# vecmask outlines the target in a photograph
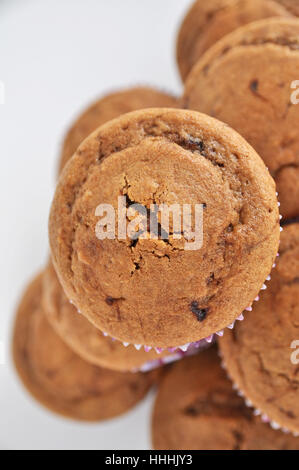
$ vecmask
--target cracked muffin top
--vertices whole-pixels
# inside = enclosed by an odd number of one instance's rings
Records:
[[[13,353],[16,369],[23,383],[30,393],[42,404],[54,412],[73,419],[89,421],[100,421],[117,416],[127,411],[138,403],[146,394],[156,379],[155,373],[145,374],[140,373],[136,374],[117,372],[94,366],[84,361],[71,350],[54,331],[47,320],[42,307],[42,275],[39,275],[28,287],[20,303],[15,323],[13,341]]]
[[[298,0],[286,0],[282,1],[270,0],[208,0],[210,1],[197,0],[192,6],[186,15],[180,29],[177,44],[177,59],[182,79],[185,81],[193,67],[203,54],[206,51],[219,40],[236,29],[252,22],[272,17],[289,17],[299,13],[294,10],[294,3]]]
[[[88,319],[103,331],[121,341],[158,347],[173,347],[200,340],[230,325],[254,300],[270,272],[277,253],[280,234],[279,216],[274,182],[261,159],[245,140],[225,124],[196,112],[166,109],[150,109],[127,114],[102,126],[83,142],[61,175],[51,209],[49,231],[53,264],[67,296]],[[182,233],[178,232],[171,218],[168,239],[162,232],[162,223],[156,240],[146,225],[140,238],[120,237],[116,229],[115,239],[99,239],[96,232],[100,218],[97,208],[104,203],[113,208],[115,226],[123,215],[123,208],[118,206],[119,196],[126,201],[125,222],[131,221],[131,206],[135,203],[141,204],[150,213],[152,204],[170,207],[176,203],[181,209],[185,203],[193,210],[198,203],[203,213],[203,240],[196,250],[185,249],[189,225],[194,225],[195,213],[190,221],[182,216],[186,224]]]
[[[156,361],[162,364],[165,357],[171,358],[172,354],[166,351],[159,354],[154,350],[147,352],[142,348],[138,352],[133,345],[125,346],[120,342],[107,337],[81,314],[77,310],[69,301],[64,293],[51,262],[45,271],[43,278],[43,308],[48,321],[60,337],[81,357],[85,360],[95,365],[113,370],[124,371],[129,371],[150,368],[151,363],[156,365]]]
[[[254,417],[253,410],[246,407],[242,398],[233,391],[232,384],[227,378],[220,364],[216,349],[212,348],[196,356],[184,359],[179,363],[175,364],[165,376],[160,384],[153,413],[152,432],[154,449],[159,450],[294,450],[299,449],[299,439],[279,431],[275,431],[268,425],[262,423],[260,418]]]
[[[178,103],[177,99],[169,94],[163,92],[149,87],[134,87],[109,94],[105,96],[93,103],[79,116],[70,129],[67,134],[64,141],[60,159],[59,167],[60,173],[67,162],[72,156],[83,141],[93,131],[106,122],[128,112],[151,107],[177,107]]]
[[[297,137],[297,130],[299,126],[299,115],[298,108],[292,98],[298,98],[298,92],[292,88],[294,80],[299,76],[299,20],[274,18],[253,23],[238,30],[222,39],[207,52],[193,69],[186,83],[183,101],[184,107],[206,113],[227,123],[239,132],[255,149],[264,160],[276,182],[281,204],[281,213],[286,220],[299,216],[299,141]]]
[[[293,224],[285,227],[281,238],[280,255],[277,267],[273,272],[271,283],[242,325],[238,324],[232,333],[227,333],[220,341],[221,352],[228,372],[239,388],[252,403],[259,410],[275,423],[294,432],[299,433],[299,419],[298,404],[299,382],[298,378],[299,366],[298,356],[299,334],[299,224]]]

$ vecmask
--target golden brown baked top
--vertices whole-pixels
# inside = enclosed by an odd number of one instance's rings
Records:
[[[53,263],[66,293],[84,315],[99,328],[115,338],[132,343],[161,347],[177,346],[204,338],[231,324],[255,298],[271,270],[278,249],[279,231],[279,217],[274,183],[261,159],[249,145],[229,127],[207,116],[189,111],[164,109],[141,110],[121,117],[104,125],[84,141],[66,167],[59,181],[51,211],[49,229]],[[96,239],[95,229],[99,220],[95,211],[99,204],[106,203],[114,207],[118,219],[118,199],[120,195],[126,197],[128,208],[134,201],[148,208],[153,204],[202,204],[204,208],[203,221],[203,245],[200,250],[185,251],[185,240],[176,240],[171,232],[168,240],[154,240],[150,236],[136,240]]]

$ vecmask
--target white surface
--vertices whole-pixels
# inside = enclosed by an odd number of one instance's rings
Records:
[[[0,182],[1,219],[0,242],[1,251],[0,276],[1,301],[0,338],[5,347],[5,364],[0,366],[0,449],[142,449],[150,447],[150,429],[151,397],[125,417],[97,425],[84,425],[60,419],[41,408],[25,392],[16,377],[10,359],[10,335],[15,306],[23,288],[31,277],[42,267],[47,257],[47,224],[48,212],[55,185],[55,174],[60,144],[64,133],[74,116],[94,98],[112,89],[140,83],[152,84],[177,93],[182,91],[175,63],[174,47],[177,28],[191,0],[0,0],[0,82],[5,83],[5,104],[0,104]]]

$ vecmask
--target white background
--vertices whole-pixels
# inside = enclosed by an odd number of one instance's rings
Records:
[[[48,251],[47,228],[48,213],[54,189],[57,160],[64,132],[78,112],[96,97],[113,89],[136,84],[150,84],[179,94],[182,90],[175,62],[175,38],[182,16],[192,1],[185,0],[0,0],[0,79],[5,85],[5,104],[0,104],[0,194],[1,212],[0,247],[1,251],[0,266],[0,341],[4,342],[6,356],[4,365],[0,365],[0,448],[7,449],[145,449],[150,447],[150,421],[152,396],[124,417],[97,425],[84,425],[61,419],[39,407],[24,390],[15,375],[10,356],[10,342],[12,321],[19,296],[27,282],[46,262]]]

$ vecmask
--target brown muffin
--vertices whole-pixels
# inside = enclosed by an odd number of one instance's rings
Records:
[[[108,94],[92,104],[79,116],[68,132],[64,141],[59,165],[60,171],[75,152],[84,139],[92,132],[106,122],[128,112],[151,107],[177,107],[177,99],[169,94],[147,87],[136,87]]]
[[[284,427],[294,432],[299,432],[299,421],[298,398],[299,391],[298,372],[298,364],[292,363],[293,353],[297,352],[291,348],[294,340],[299,340],[299,224],[294,224],[285,228],[282,236],[279,263],[273,273],[271,282],[267,291],[263,293],[260,301],[255,306],[242,325],[238,324],[232,334],[227,333],[220,342],[221,351],[227,371],[244,395],[263,415],[263,420],[271,420],[273,427]]]
[[[182,357],[182,352],[171,352],[165,351],[159,354],[154,350],[146,352],[142,347],[139,351],[132,345],[125,346],[120,342],[109,337],[105,337],[101,331],[96,328],[81,314],[77,310],[69,301],[65,295],[51,263],[44,272],[43,283],[43,306],[46,317],[56,332],[70,348],[85,360],[95,365],[118,371],[134,371],[139,370],[146,371],[169,363]]]
[[[291,102],[291,84],[299,74],[299,19],[272,19],[250,24],[225,37],[209,50],[196,65],[187,80],[184,97],[184,106],[207,113],[229,124],[241,134],[255,149],[264,160],[276,182],[281,203],[281,212],[285,219],[299,216],[299,141],[297,137],[297,131],[299,124],[299,116],[298,107]]]
[[[180,71],[183,81],[185,81],[192,68],[204,53],[207,50],[215,43],[226,35],[238,28],[254,21],[277,16],[282,17],[288,17],[292,16],[290,7],[287,5],[288,1],[280,2],[273,0],[208,0],[210,1],[197,0],[192,6],[185,17],[180,30],[177,43],[177,59]],[[285,7],[279,3],[286,3]]]
[[[203,339],[231,324],[256,297],[271,269],[277,252],[280,233],[278,209],[274,183],[262,161],[252,148],[231,128],[207,116],[195,112],[166,109],[151,109],[130,113],[106,124],[86,139],[66,166],[58,184],[51,211],[49,226],[50,241],[54,266],[67,296],[86,317],[98,328],[121,341],[164,348],[182,345]],[[203,245],[195,250],[186,250],[186,239],[175,239],[173,232],[181,234],[170,223],[170,236],[154,239],[146,226],[143,231],[143,236],[133,240],[128,236],[123,239],[98,239],[95,233],[99,220],[96,209],[101,203],[110,204],[118,217],[118,196],[124,196],[129,210],[134,201],[150,210],[152,204],[203,206]]]
[[[187,358],[173,366],[169,372],[165,375],[159,389],[153,413],[152,432],[154,449],[159,450],[299,450],[299,439],[279,431],[274,431],[267,425],[262,423],[259,418],[254,417],[252,410],[246,407],[243,400],[232,390],[232,384],[227,378],[225,373],[221,368],[216,349],[212,348],[191,358]]]
[[[24,385],[33,396],[42,404],[51,410],[67,417],[79,420],[96,421],[108,419],[122,414],[138,403],[145,395],[151,386],[154,379],[154,375],[115,372],[93,366],[78,357],[61,340],[50,326],[41,307],[42,285],[42,274],[31,283],[25,293],[18,310],[13,337],[13,353],[15,365]]]

